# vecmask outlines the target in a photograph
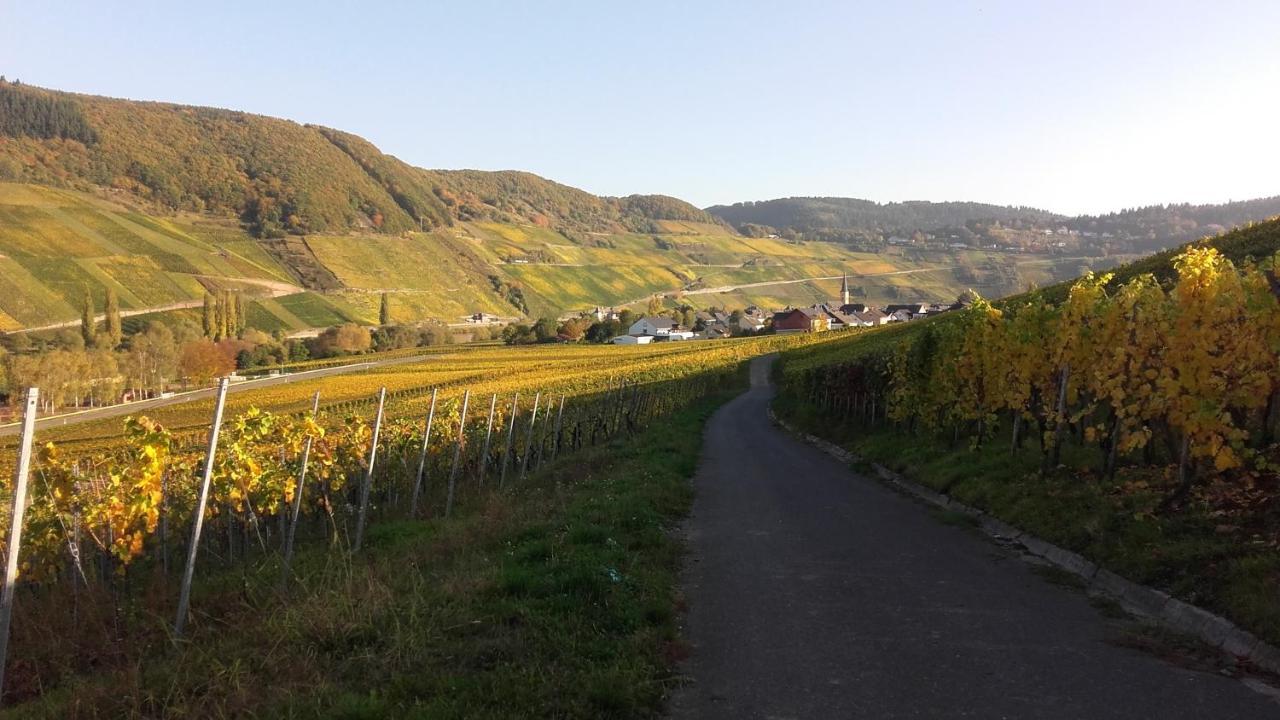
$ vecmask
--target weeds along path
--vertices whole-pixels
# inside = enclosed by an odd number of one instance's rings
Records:
[[[768,359],[753,365],[751,390],[720,409],[707,425],[693,512],[688,527],[690,552],[683,583],[689,609],[685,635],[693,648],[684,673],[691,679],[671,700],[675,718],[884,718],[907,717],[1054,718],[1259,718],[1280,716],[1276,702],[1229,678],[1182,668],[1113,642],[1124,627],[1103,617],[1082,593],[1047,582],[1019,558],[964,528],[938,521],[928,510],[775,428],[769,419]]]

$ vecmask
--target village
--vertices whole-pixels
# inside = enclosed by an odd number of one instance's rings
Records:
[[[851,302],[848,280],[845,276],[841,284],[841,296],[838,303],[819,303],[805,307],[789,307],[772,312],[755,306],[729,312],[718,310],[695,312],[692,325],[683,324],[672,317],[664,315],[646,315],[632,322],[626,334],[615,336],[610,342],[619,345],[637,345],[668,341],[711,340],[772,332],[780,334],[821,332],[858,328],[866,328],[921,319],[964,307],[963,299],[948,303],[920,303],[891,304],[880,307]],[[597,321],[617,320],[621,315],[612,309],[596,308],[591,314]]]

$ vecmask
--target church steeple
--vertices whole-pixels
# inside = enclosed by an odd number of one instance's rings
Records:
[[[849,289],[847,279],[847,274],[842,275],[841,294],[841,304],[842,306],[850,304]]]

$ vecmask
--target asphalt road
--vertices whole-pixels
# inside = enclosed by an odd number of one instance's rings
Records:
[[[170,398],[159,398],[115,405],[40,418],[36,422],[36,430],[65,426],[134,414],[139,412],[213,397],[217,388],[211,388],[179,393]],[[294,382],[304,381],[376,368],[422,361],[447,356],[427,354],[337,366],[239,382],[229,386],[228,394],[264,388]],[[0,438],[20,433],[21,422],[0,425]]]
[[[1080,592],[1047,582],[1011,552],[965,529],[940,522],[923,506],[849,470],[839,462],[773,427],[766,414],[770,397],[766,364],[756,361],[752,390],[723,407],[709,422],[688,532],[691,553],[683,584],[688,606],[685,631],[693,649],[683,672],[691,679],[671,699],[674,718],[1046,718],[1254,719],[1280,717],[1280,704],[1230,678],[1175,666],[1155,656],[1107,642],[1110,624]]]

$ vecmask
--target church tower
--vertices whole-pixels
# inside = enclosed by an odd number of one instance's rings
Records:
[[[847,275],[842,275],[841,294],[841,307],[850,304],[850,297],[849,288],[847,280]]]

